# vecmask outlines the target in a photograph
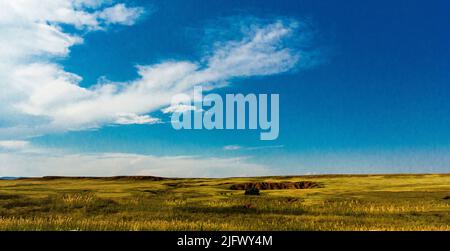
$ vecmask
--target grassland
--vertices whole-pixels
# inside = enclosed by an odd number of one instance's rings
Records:
[[[169,179],[157,180],[82,178],[0,180],[0,230],[450,230],[450,174],[428,174],[426,175],[341,175],[210,179]],[[261,181],[274,182],[312,181],[321,183],[324,187],[307,189],[263,190],[260,196],[245,196],[243,191],[229,189],[232,184]]]

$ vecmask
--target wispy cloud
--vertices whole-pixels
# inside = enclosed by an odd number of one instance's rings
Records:
[[[261,164],[253,163],[249,157],[242,156],[238,157],[226,157],[183,155],[160,156],[114,152],[92,153],[79,153],[58,149],[48,148],[36,146],[28,141],[10,140],[12,141],[0,141],[0,163],[8,163],[4,165],[0,165],[0,176],[11,176],[26,177],[56,175],[67,176],[106,176],[129,175],[148,175],[170,177],[217,177],[269,175],[274,173],[273,169]]]
[[[0,149],[11,150],[18,150],[26,148],[28,145],[29,147],[29,143],[28,141],[18,140],[6,140],[4,141],[0,141]]]
[[[148,115],[125,114],[124,114],[119,114],[118,117],[118,119],[113,123],[121,125],[138,124],[142,125],[143,124],[151,124],[160,123],[161,121],[160,119],[151,117]]]
[[[112,24],[133,25],[136,21],[137,17],[141,16],[143,14],[144,10],[141,8],[130,8],[126,7],[126,5],[122,3],[115,5],[111,7],[106,8],[99,12],[97,16],[98,18],[103,20],[106,24]]]
[[[171,113],[182,113],[186,111],[195,111],[197,107],[190,105],[176,104],[178,105],[172,105],[161,110],[164,114]]]
[[[233,151],[242,149],[242,147],[238,145],[226,145],[228,146],[224,146],[223,149],[227,151]]]
[[[370,151],[364,152],[353,151],[347,152],[331,152],[304,153],[292,155],[264,157],[252,157],[240,156],[236,157],[194,156],[179,155],[175,156],[159,156],[140,154],[120,153],[75,153],[57,149],[40,148],[26,141],[0,141],[0,163],[7,163],[7,165],[0,165],[0,176],[32,176],[55,175],[84,176],[144,175],[151,175],[171,177],[212,177],[290,175],[333,173],[425,173],[442,173],[449,172],[450,158],[449,149],[409,150],[398,150],[391,152]],[[256,149],[254,147],[246,147],[234,145],[223,147],[231,151],[243,151]]]
[[[91,31],[101,29],[111,24],[132,25],[145,10],[138,8],[131,8],[121,3],[110,5],[108,1],[77,0],[45,1],[31,1],[0,1],[0,12],[0,81],[2,92],[0,96],[0,112],[3,116],[0,124],[7,125],[0,128],[0,139],[12,139],[61,131],[95,128],[108,124],[154,123],[158,120],[147,115],[168,105],[172,96],[181,92],[186,92],[195,85],[204,85],[214,88],[233,78],[276,74],[288,71],[303,60],[304,51],[287,47],[285,41],[291,39],[298,26],[294,21],[283,19],[276,19],[269,22],[248,24],[238,36],[225,41],[216,42],[213,51],[207,53],[196,61],[165,61],[158,64],[138,66],[139,78],[121,83],[104,82],[95,84],[88,88],[80,86],[81,76],[68,72],[55,60],[59,57],[67,57],[72,46],[83,42],[83,32],[71,33],[63,31],[62,24],[71,25],[81,31]],[[172,108],[163,111],[169,112]]]
[[[0,162],[9,164],[0,166],[0,176],[38,176],[51,175],[74,176],[104,176],[127,175],[149,175],[169,177],[219,177],[242,176],[268,175],[274,172],[265,166],[248,162],[246,158],[238,157],[234,158],[212,157],[180,156],[158,156],[120,153],[80,154],[60,153],[49,153],[45,152],[28,154],[28,153],[0,153]]]
[[[228,145],[223,147],[224,150],[229,151],[245,150],[247,151],[258,150],[271,149],[275,149],[282,148],[285,146],[283,145],[277,145],[263,146],[259,146],[249,147],[237,145]]]
[[[0,3],[0,85],[0,113],[2,117],[0,121],[0,138],[13,138],[24,137],[50,131],[51,127],[63,130],[76,129],[69,123],[62,125],[53,125],[59,117],[53,110],[60,105],[67,105],[100,93],[83,88],[78,85],[81,77],[75,74],[67,72],[55,60],[59,58],[67,57],[72,46],[83,42],[83,36],[87,31],[104,30],[108,26],[117,24],[124,25],[132,25],[145,11],[139,7],[128,7],[121,3],[116,4],[110,0],[50,0],[36,1],[32,0],[14,1],[2,1]],[[63,30],[62,25],[73,26],[76,30],[70,33]],[[73,117],[74,122],[79,118]]]

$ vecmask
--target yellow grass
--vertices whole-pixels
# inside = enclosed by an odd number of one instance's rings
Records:
[[[446,230],[450,230],[450,198],[450,174],[428,174],[424,175],[344,175],[213,179],[170,179],[158,181],[94,179],[57,179],[53,180],[27,179],[8,181],[0,181],[0,230]],[[245,196],[243,191],[229,190],[232,184],[257,181],[276,182],[292,182],[305,180],[323,183],[323,188],[278,190],[263,190],[260,196]]]

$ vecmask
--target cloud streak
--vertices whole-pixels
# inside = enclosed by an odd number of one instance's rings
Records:
[[[128,175],[146,175],[170,177],[219,177],[242,176],[268,175],[272,172],[266,167],[262,165],[250,163],[244,157],[229,158],[186,156],[159,156],[132,154],[116,153],[84,154],[74,154],[64,153],[52,154],[44,152],[38,153],[0,153],[0,162],[9,164],[0,166],[0,176],[7,176],[28,177],[52,175],[71,176],[105,176]]]
[[[18,150],[26,148],[29,144],[29,142],[28,141],[16,140],[8,140],[4,141],[0,141],[0,149],[7,150]]]
[[[48,1],[39,4],[35,1],[0,1],[0,57],[4,59],[0,65],[0,84],[3,91],[0,95],[0,113],[4,115],[0,122],[0,139],[10,139],[27,137],[55,132],[96,128],[111,124],[149,124],[159,122],[157,118],[148,115],[169,105],[172,95],[188,92],[196,84],[216,88],[234,78],[277,74],[287,71],[295,67],[305,53],[286,47],[286,42],[298,29],[296,22],[279,19],[269,23],[253,24],[245,29],[238,38],[216,42],[214,50],[195,61],[177,61],[169,60],[153,65],[142,65],[137,67],[139,78],[122,83],[106,82],[94,84],[87,88],[80,86],[81,76],[66,71],[54,60],[60,57],[67,57],[72,46],[84,42],[81,33],[70,34],[62,29],[62,24],[71,25],[82,31],[92,31],[103,29],[112,24],[133,25],[144,11],[140,8],[130,8],[121,3],[105,6],[108,1],[78,0]]]
[[[285,146],[283,145],[278,145],[260,146],[249,147],[237,145],[228,145],[223,147],[223,150],[228,151],[236,151],[240,150],[249,151],[261,150],[272,149],[277,149],[282,148]]]

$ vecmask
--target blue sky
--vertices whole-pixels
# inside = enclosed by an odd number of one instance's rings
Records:
[[[450,172],[450,31],[450,4],[445,1],[327,1],[219,1],[174,0],[154,1],[97,1],[81,1],[81,7],[69,0],[59,7],[90,14],[87,19],[50,19],[53,9],[42,10],[42,16],[31,17],[27,10],[33,6],[22,6],[25,10],[7,20],[0,20],[0,25],[21,31],[28,36],[35,36],[36,24],[44,20],[67,37],[55,46],[62,51],[53,51],[43,45],[8,46],[20,52],[16,54],[0,53],[10,64],[0,64],[0,81],[13,90],[11,79],[28,88],[26,81],[56,82],[55,86],[37,86],[35,92],[12,91],[0,96],[7,109],[0,109],[4,116],[0,121],[0,158],[15,164],[0,167],[0,175],[83,175],[148,174],[175,176],[221,176],[318,173],[436,172]],[[259,141],[259,131],[213,130],[174,130],[169,123],[170,115],[159,110],[168,105],[161,100],[146,109],[136,109],[136,114],[149,122],[126,125],[109,121],[111,117],[100,114],[92,117],[110,103],[100,103],[78,114],[77,97],[100,86],[126,86],[164,78],[150,69],[166,62],[170,71],[183,62],[188,62],[187,69],[180,65],[180,71],[196,74],[206,68],[222,76],[213,80],[227,85],[214,88],[213,93],[276,93],[280,94],[280,137],[274,141]],[[280,35],[280,39],[257,45],[275,62],[261,61],[260,68],[225,73],[219,66],[211,66],[212,58],[220,52],[232,55],[231,42],[247,43],[257,31],[277,32],[287,29],[287,35]],[[17,25],[19,17],[28,16],[31,24]],[[169,95],[163,82],[155,91]],[[42,163],[35,169],[27,164],[30,160]],[[35,68],[49,75],[34,77]],[[15,75],[7,73],[13,69],[26,69]],[[279,51],[286,52],[285,58],[276,59]],[[123,112],[118,108],[104,108],[110,112]],[[86,123],[71,123],[86,117]],[[191,71],[191,63],[200,68]],[[142,66],[148,70],[139,71],[136,66]],[[256,63],[249,58],[247,65]],[[155,164],[158,169],[146,168]],[[286,67],[283,62],[292,60]],[[92,91],[94,96],[103,93]],[[59,111],[58,106],[68,109]],[[72,91],[74,82],[78,87]]]

